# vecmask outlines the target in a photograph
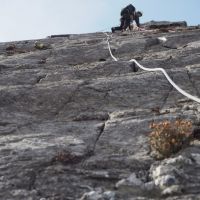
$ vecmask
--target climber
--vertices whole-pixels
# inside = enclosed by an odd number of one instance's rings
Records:
[[[129,5],[122,9],[120,15],[121,13],[121,17],[120,19],[121,23],[120,26],[116,27],[112,27],[111,30],[113,34],[116,30],[126,31],[125,30],[129,27],[130,30],[132,30],[132,25],[131,25],[133,21],[135,21],[138,29],[140,30],[140,26],[139,17],[143,16],[142,15],[142,12],[138,11],[136,13],[136,11],[135,7],[131,4],[129,4]]]

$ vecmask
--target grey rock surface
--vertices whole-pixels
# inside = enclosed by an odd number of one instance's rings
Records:
[[[160,72],[147,72],[137,68],[133,63],[127,62],[133,57],[144,66],[150,68],[161,67],[166,70],[175,83],[190,94],[200,97],[200,29],[187,27],[183,21],[178,25],[165,22],[159,22],[151,29],[145,31],[118,33],[113,34],[110,41],[112,53],[120,60],[117,62],[113,61],[109,53],[104,33],[73,34],[50,37],[36,41],[46,47],[41,49],[35,47],[36,40],[20,41],[5,43],[0,43],[0,184],[0,199],[9,200],[43,200],[106,199],[114,200],[125,199],[129,200],[144,199],[200,199],[200,142],[196,139],[193,145],[182,150],[168,159],[157,161],[151,155],[148,141],[150,132],[149,125],[152,121],[173,120],[177,118],[192,120],[195,131],[196,138],[200,137],[200,105],[186,98],[174,89]],[[160,28],[166,28],[170,27],[169,31],[160,30]],[[159,39],[165,37],[166,41]]]
[[[185,21],[170,22],[168,21],[152,21],[154,20],[151,21],[144,24],[146,27],[153,28],[162,28],[177,27],[187,27],[187,22]]]

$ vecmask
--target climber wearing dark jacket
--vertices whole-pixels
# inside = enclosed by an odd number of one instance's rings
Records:
[[[121,13],[119,14],[121,14],[121,18],[120,19],[121,23],[120,26],[116,27],[113,27],[111,28],[112,32],[115,32],[115,30],[119,30],[123,31],[127,29],[129,27],[130,31],[131,29],[131,22],[134,20],[136,23],[137,27],[140,27],[139,17],[143,16],[141,15],[143,14],[139,11],[136,12],[136,11],[135,7],[131,4],[122,9]]]

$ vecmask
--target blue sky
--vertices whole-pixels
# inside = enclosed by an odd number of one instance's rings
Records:
[[[83,33],[103,31],[109,31],[111,27],[119,24],[119,15],[121,8],[131,3],[135,6],[137,10],[141,10],[143,13],[141,20],[142,23],[154,20],[159,21],[163,20],[168,21],[180,21],[184,20],[187,21],[188,25],[196,25],[200,24],[200,0],[136,0],[132,1],[128,0],[0,0],[1,9],[0,26],[1,24],[0,35],[0,42],[9,41],[33,39],[44,38],[49,35],[56,34]]]

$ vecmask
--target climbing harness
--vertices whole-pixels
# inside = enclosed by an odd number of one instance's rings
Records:
[[[144,67],[140,64],[134,59],[130,59],[132,60],[129,60],[129,62],[133,62],[140,68],[146,71],[152,71],[150,72],[160,71],[164,74],[167,79],[172,86],[183,95],[187,97],[192,100],[197,102],[200,103],[200,99],[199,98],[192,95],[188,93],[183,90],[173,82],[173,81],[169,76],[166,71],[162,68],[150,68],[152,69]],[[114,56],[113,56],[110,46],[109,40],[111,36],[110,37],[107,33],[103,33],[107,36],[107,40],[108,48],[109,52],[114,61],[118,61],[118,59]]]

